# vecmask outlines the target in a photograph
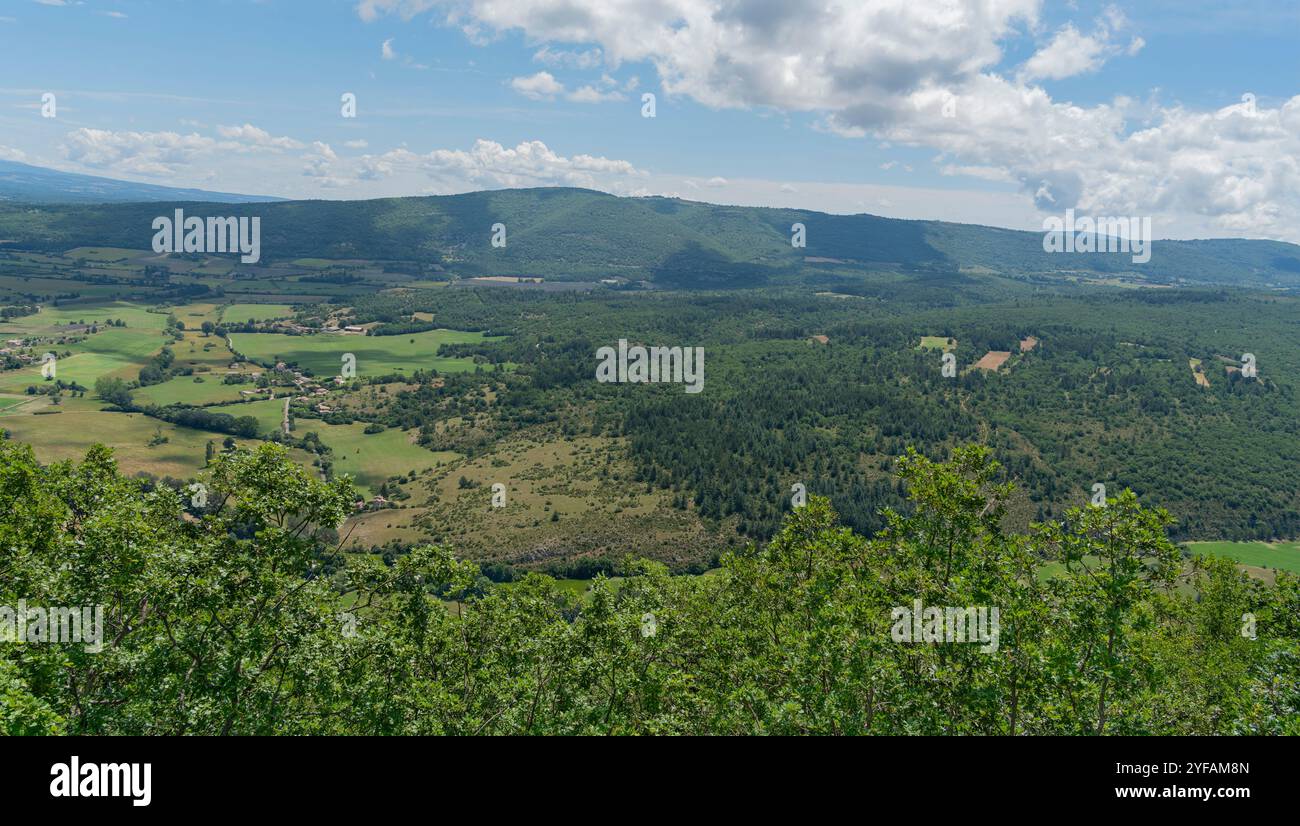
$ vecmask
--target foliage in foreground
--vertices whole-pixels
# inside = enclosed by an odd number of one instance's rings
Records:
[[[907,515],[888,512],[884,531],[868,539],[840,526],[826,501],[815,497],[790,516],[772,543],[727,555],[717,575],[672,578],[659,564],[637,563],[635,577],[596,584],[587,600],[576,600],[540,574],[507,586],[484,586],[477,567],[436,546],[421,547],[389,567],[369,558],[349,562],[345,575],[319,576],[326,538],[348,513],[353,497],[348,481],[318,482],[271,444],[217,458],[207,480],[211,497],[200,519],[189,516],[177,492],[120,477],[108,449],[96,447],[83,462],[40,466],[24,446],[0,442],[0,606],[105,606],[104,650],[92,654],[79,644],[0,643],[0,730],[20,734],[550,734],[554,733],[799,734],[1110,734],[1300,733],[1300,580],[1281,573],[1274,587],[1246,578],[1227,560],[1203,559],[1186,566],[1166,536],[1167,514],[1142,508],[1130,492],[1019,536],[1002,531],[1002,503],[1010,492],[984,448],[962,448],[945,464],[909,452],[898,465],[912,505]],[[1001,611],[997,652],[969,643],[898,643],[891,638],[891,608],[925,606],[991,606]],[[1061,562],[1067,573],[1048,579],[1038,574],[1045,558]],[[1255,640],[1241,634],[1246,614],[1255,616]]]

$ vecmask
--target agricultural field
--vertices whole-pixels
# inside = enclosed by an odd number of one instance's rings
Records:
[[[214,302],[198,302],[189,304],[181,305],[171,308],[171,313],[184,323],[187,330],[198,330],[205,321],[215,323],[219,321],[222,305]]]
[[[39,335],[53,334],[70,325],[101,325],[110,319],[121,320],[126,323],[126,329],[143,329],[160,331],[165,327],[167,311],[155,311],[138,304],[126,302],[104,302],[57,307],[46,305],[35,315],[19,317],[0,321],[0,334]]]
[[[146,472],[158,477],[169,476],[180,479],[192,477],[203,467],[207,441],[223,442],[225,435],[171,425],[142,414],[103,412],[101,403],[91,399],[64,399],[57,407],[43,397],[18,409],[0,410],[0,427],[8,431],[11,439],[31,444],[38,459],[44,462],[81,459],[94,443],[103,443],[113,448],[121,470],[128,475]],[[150,446],[160,436],[166,442]]]
[[[44,308],[35,315],[10,319],[0,324],[0,340],[19,339],[40,339],[33,349],[56,355],[57,379],[89,388],[102,376],[132,378],[165,343],[161,333],[166,321],[165,315],[151,313],[133,305],[109,304],[68,308]],[[23,392],[28,386],[42,384],[41,363],[32,363],[18,369],[0,372],[0,392]],[[125,321],[127,327],[101,326],[109,319]]]
[[[1011,356],[1010,351],[990,351],[973,365],[973,369],[979,369],[996,372],[1000,369]]]
[[[261,304],[235,303],[225,308],[221,315],[221,321],[225,324],[242,324],[254,321],[264,321],[292,317],[294,312],[293,307],[287,304]]]
[[[143,387],[133,391],[132,395],[137,404],[144,405],[151,404],[161,406],[179,404],[202,406],[232,401],[237,401],[241,398],[240,391],[249,389],[251,385],[224,384],[220,375],[209,374],[194,376],[178,376],[160,384]]]
[[[338,375],[343,354],[355,354],[357,375],[361,377],[434,369],[443,372],[462,372],[475,370],[476,364],[472,358],[452,358],[437,356],[441,344],[467,343],[498,340],[477,332],[466,332],[451,330],[434,330],[406,335],[370,336],[343,334],[321,334],[297,336],[274,333],[232,333],[230,337],[235,350],[246,358],[264,365],[272,365],[282,361],[308,371],[317,376]]]
[[[0,395],[0,412],[12,409],[20,405],[34,401],[30,395]]]
[[[212,371],[228,372],[233,355],[228,348],[224,339],[211,335],[186,331],[182,340],[170,345],[178,365],[193,368],[195,372]]]

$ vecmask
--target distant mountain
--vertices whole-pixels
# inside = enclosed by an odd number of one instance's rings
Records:
[[[96,203],[162,201],[198,201],[228,203],[257,203],[283,200],[266,196],[254,196],[145,184],[54,170],[11,161],[0,160],[0,201],[32,203]]]
[[[931,221],[901,220],[868,215],[833,215],[807,210],[724,206],[660,197],[631,198],[574,188],[536,188],[358,201],[300,201],[212,206],[166,202],[24,207],[0,203],[0,236],[9,248],[61,250],[88,245],[149,249],[153,218],[183,207],[189,216],[260,216],[262,264],[308,257],[368,260],[441,267],[456,275],[539,275],[554,280],[641,279],[665,288],[739,288],[786,283],[823,284],[828,289],[880,273],[915,273],[930,279],[957,279],[999,275],[1021,278],[1124,278],[1169,285],[1238,285],[1256,288],[1300,288],[1300,246],[1259,240],[1154,241],[1150,262],[1134,263],[1129,253],[1045,253],[1042,233]],[[806,246],[791,246],[792,224],[805,225]],[[493,225],[505,225],[506,245],[492,246]]]

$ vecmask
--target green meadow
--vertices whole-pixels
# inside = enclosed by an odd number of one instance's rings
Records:
[[[1269,569],[1275,568],[1300,573],[1300,542],[1246,542],[1224,541],[1197,541],[1183,543],[1193,555],[1212,555],[1230,558],[1244,565]]]
[[[38,459],[43,462],[81,459],[93,444],[102,443],[113,448],[121,469],[130,476],[142,470],[158,476],[191,477],[203,466],[206,443],[211,439],[221,445],[224,435],[175,426],[140,414],[100,412],[101,403],[87,399],[65,399],[56,407],[43,398],[16,410],[0,413],[0,426],[9,431],[11,439],[31,444]],[[168,441],[150,448],[149,442],[159,433]]]
[[[294,312],[292,306],[285,304],[263,304],[237,303],[226,307],[221,316],[222,322],[226,324],[243,324],[249,322],[292,317]]]
[[[218,411],[236,417],[251,416],[256,419],[262,432],[268,435],[279,430],[283,420],[284,397],[278,397],[270,399],[264,398],[259,400],[224,406]],[[253,385],[244,385],[239,389],[249,389]],[[278,389],[283,393],[283,388]]]
[[[437,356],[441,344],[478,342],[489,339],[483,333],[448,330],[435,330],[412,334],[392,336],[370,336],[339,334],[321,334],[302,336],[266,333],[234,333],[230,337],[235,350],[250,360],[269,366],[281,361],[290,364],[295,364],[317,376],[330,376],[339,374],[343,353],[355,354],[358,376],[384,375],[432,368],[444,372],[461,372],[474,370],[476,364],[471,358],[450,358]]]
[[[448,451],[432,452],[411,441],[413,432],[390,429],[374,434],[364,434],[365,424],[333,425],[314,420],[298,419],[295,424],[294,435],[300,436],[312,430],[334,451],[334,473],[351,475],[359,486],[371,494],[389,477],[432,468],[461,458],[460,454]]]
[[[253,388],[251,384],[235,385],[223,383],[220,375],[207,374],[201,377],[204,381],[196,382],[195,377],[180,376],[159,384],[147,386],[133,391],[133,397],[138,404],[151,404],[162,406],[173,404],[183,404],[197,406],[209,405],[221,402],[236,401],[242,398],[239,391]]]
[[[927,335],[922,335],[919,349],[940,349],[946,351],[956,348],[956,342],[952,339],[947,337]]]

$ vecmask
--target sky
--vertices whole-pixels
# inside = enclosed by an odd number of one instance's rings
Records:
[[[534,186],[582,186],[622,195],[665,195],[724,204],[782,206],[1039,230],[1049,215],[1150,216],[1158,237],[1253,237],[1300,241],[1300,4],[1290,0],[1143,0],[1135,2],[1008,0],[227,0],[0,0],[0,159],[147,183],[296,198],[352,199]],[[344,111],[343,95],[355,95],[355,117]],[[654,117],[646,117],[646,94],[654,95]]]

